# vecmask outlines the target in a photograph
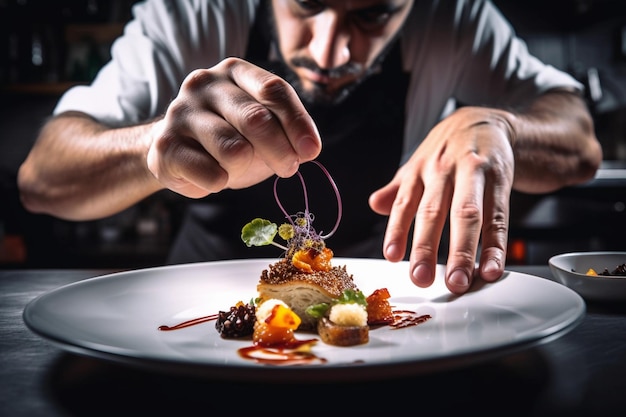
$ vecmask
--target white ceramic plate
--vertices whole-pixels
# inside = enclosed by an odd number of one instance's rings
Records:
[[[405,309],[433,316],[430,320],[416,326],[394,330],[387,326],[371,330],[369,344],[352,347],[333,347],[320,342],[313,347],[314,354],[327,360],[325,364],[290,366],[261,365],[239,356],[237,350],[252,342],[223,339],[215,329],[215,322],[209,322],[173,331],[158,331],[160,325],[172,325],[225,310],[239,300],[248,301],[256,296],[256,286],[260,272],[276,260],[268,259],[203,263],[145,269],[111,274],[74,283],[42,295],[27,305],[23,315],[26,325],[34,332],[74,353],[164,370],[230,379],[298,381],[366,379],[408,375],[464,365],[550,340],[562,335],[577,325],[586,311],[584,301],[578,294],[551,280],[509,271],[496,283],[479,285],[469,293],[459,297],[451,295],[442,282],[443,266],[438,267],[438,277],[432,287],[424,289],[414,286],[408,276],[408,262],[394,263],[371,259],[335,258],[334,265],[345,264],[360,289],[367,295],[378,288],[386,287],[391,295],[390,301],[394,309]]]
[[[599,274],[606,268],[611,272],[619,265],[626,263],[626,252],[619,252],[602,251],[598,252],[579,252],[556,255],[549,259],[549,265],[556,280],[572,289],[590,301],[626,301],[626,276],[589,276],[585,274],[591,267]]]

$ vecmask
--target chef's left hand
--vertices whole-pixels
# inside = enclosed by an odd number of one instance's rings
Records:
[[[411,224],[415,219],[415,225],[409,259],[411,280],[419,287],[429,287],[434,281],[440,241],[448,214],[450,223],[450,242],[445,281],[450,291],[456,294],[466,293],[476,275],[491,283],[503,275],[506,257],[509,215],[509,202],[514,176],[513,144],[515,133],[510,122],[513,115],[499,110],[476,107],[462,107],[436,125],[411,157],[399,170],[388,184],[371,195],[369,204],[375,212],[389,216],[383,247],[385,259],[396,262],[404,258]],[[482,248],[477,269],[476,262],[479,246]]]

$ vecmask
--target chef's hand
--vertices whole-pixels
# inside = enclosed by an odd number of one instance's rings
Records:
[[[388,184],[371,195],[369,203],[375,212],[389,216],[383,249],[384,256],[392,262],[403,260],[411,223],[415,220],[414,234],[409,258],[411,279],[419,287],[429,287],[434,281],[440,240],[448,214],[450,215],[450,244],[446,270],[445,282],[451,292],[461,294],[467,291],[476,274],[489,283],[500,278],[505,266],[509,213],[509,201],[514,175],[514,160],[512,148],[514,132],[508,120],[512,115],[498,110],[473,107],[463,107],[436,125],[419,147]],[[478,268],[475,272],[476,258],[480,242],[482,246]]]
[[[183,82],[177,97],[170,104],[163,119],[156,123],[151,133],[151,142],[147,157],[148,168],[163,186],[191,198],[199,198],[226,188],[241,188],[253,185],[275,174],[282,177],[293,176],[301,163],[314,159],[321,151],[321,141],[316,127],[291,86],[281,78],[241,59],[228,58],[212,68],[193,71]]]

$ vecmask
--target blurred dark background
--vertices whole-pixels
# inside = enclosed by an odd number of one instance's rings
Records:
[[[0,0],[0,268],[81,267],[131,268],[162,265],[181,213],[181,198],[166,192],[156,194],[136,206],[110,218],[87,222],[69,222],[45,216],[27,213],[20,204],[15,182],[17,170],[33,143],[39,129],[64,90],[77,83],[87,83],[108,59],[111,42],[121,33],[136,0]],[[626,250],[626,87],[626,13],[624,0],[495,0],[496,4],[510,20],[519,34],[526,40],[530,50],[542,60],[568,72],[589,87],[587,99],[596,121],[596,130],[603,146],[605,162],[596,179],[582,186],[571,187],[552,194],[537,196],[513,193],[509,263],[545,264],[550,256],[561,252],[599,250]]]

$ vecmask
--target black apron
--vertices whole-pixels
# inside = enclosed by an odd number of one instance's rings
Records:
[[[383,237],[387,218],[376,214],[369,208],[368,199],[371,193],[384,185],[393,177],[399,166],[403,141],[406,91],[408,87],[408,75],[402,71],[399,42],[395,43],[382,64],[382,71],[369,77],[338,105],[323,109],[308,109],[319,130],[323,144],[322,151],[317,160],[327,168],[339,188],[342,201],[343,214],[338,229],[326,242],[336,256],[381,258]],[[260,217],[279,224],[287,221],[275,200],[273,188],[275,176],[259,184],[242,190],[225,190],[202,199],[190,201],[178,234],[171,251],[168,264],[259,257],[280,257],[282,250],[272,245],[261,247],[247,247],[241,239],[241,228],[253,218]],[[315,164],[307,163],[299,167],[306,184],[310,212],[315,216],[313,226],[319,234],[327,234],[335,225],[338,210],[334,191],[325,176]],[[278,190],[281,203],[290,215],[306,209],[304,195],[298,176],[287,179],[279,179]],[[257,24],[251,32],[249,53],[245,58],[280,75],[280,70],[266,60],[269,42],[267,28]],[[277,235],[277,242],[284,243]]]

